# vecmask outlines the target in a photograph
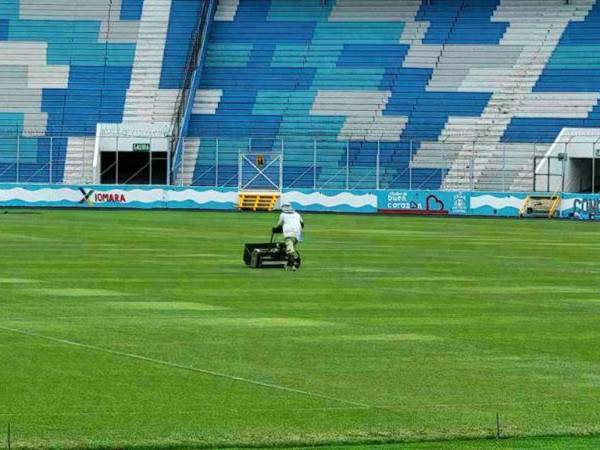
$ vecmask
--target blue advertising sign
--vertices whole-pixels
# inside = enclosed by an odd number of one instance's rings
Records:
[[[378,208],[380,213],[397,214],[438,215],[465,215],[469,213],[469,193],[465,192],[433,191],[399,191],[382,191],[378,192]]]
[[[562,197],[560,209],[560,216],[563,218],[570,218],[582,220],[600,220],[600,195],[588,194],[563,194]]]

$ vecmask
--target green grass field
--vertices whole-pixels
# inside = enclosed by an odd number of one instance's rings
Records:
[[[574,222],[412,218],[338,215],[309,215],[303,252],[304,266],[298,273],[246,269],[241,260],[243,243],[267,240],[276,215],[227,213],[91,211],[13,211],[0,217],[0,439],[10,422],[12,447],[79,447],[296,446],[319,445],[347,448],[434,448],[600,448],[600,403],[600,225]],[[472,441],[492,437],[499,413],[502,435],[532,439]],[[401,447],[391,443],[417,442]]]

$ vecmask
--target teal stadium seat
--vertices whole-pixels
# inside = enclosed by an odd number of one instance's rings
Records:
[[[499,189],[496,156],[511,157],[511,171],[502,188],[516,188],[524,170],[531,165],[531,146],[553,143],[563,127],[600,127],[600,3],[595,0],[580,0],[567,5],[561,0],[403,0],[328,0],[323,6],[320,0],[219,0],[208,41],[208,48],[188,132],[186,150],[193,146],[189,184],[237,186],[239,152],[284,151],[283,184],[293,188],[374,188],[379,153],[381,188],[465,188],[463,170],[469,158],[481,161],[471,181],[476,189]],[[202,1],[89,0],[84,8],[74,8],[75,0],[7,1],[0,5],[1,98],[0,107],[0,182],[70,182],[70,163],[79,152],[91,150],[80,139],[95,136],[97,123],[146,122],[171,122],[179,89],[183,86],[188,56]],[[547,8],[541,19],[538,10]]]

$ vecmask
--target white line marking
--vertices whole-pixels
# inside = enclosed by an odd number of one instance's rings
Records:
[[[211,376],[245,383],[267,388],[303,395],[365,408],[373,408],[372,406],[364,403],[337,398],[326,395],[270,383],[260,381],[223,373],[206,369],[192,367],[144,356],[76,342],[25,331],[0,325],[0,329],[5,331],[54,342],[124,357],[189,371],[200,373]]]

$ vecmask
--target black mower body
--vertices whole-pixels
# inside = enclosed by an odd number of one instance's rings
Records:
[[[285,244],[280,242],[272,242],[268,243],[251,243],[245,244],[243,258],[244,262],[248,267],[255,268],[285,268],[288,262],[286,253]],[[300,265],[300,258],[299,256],[296,262],[298,268]]]

